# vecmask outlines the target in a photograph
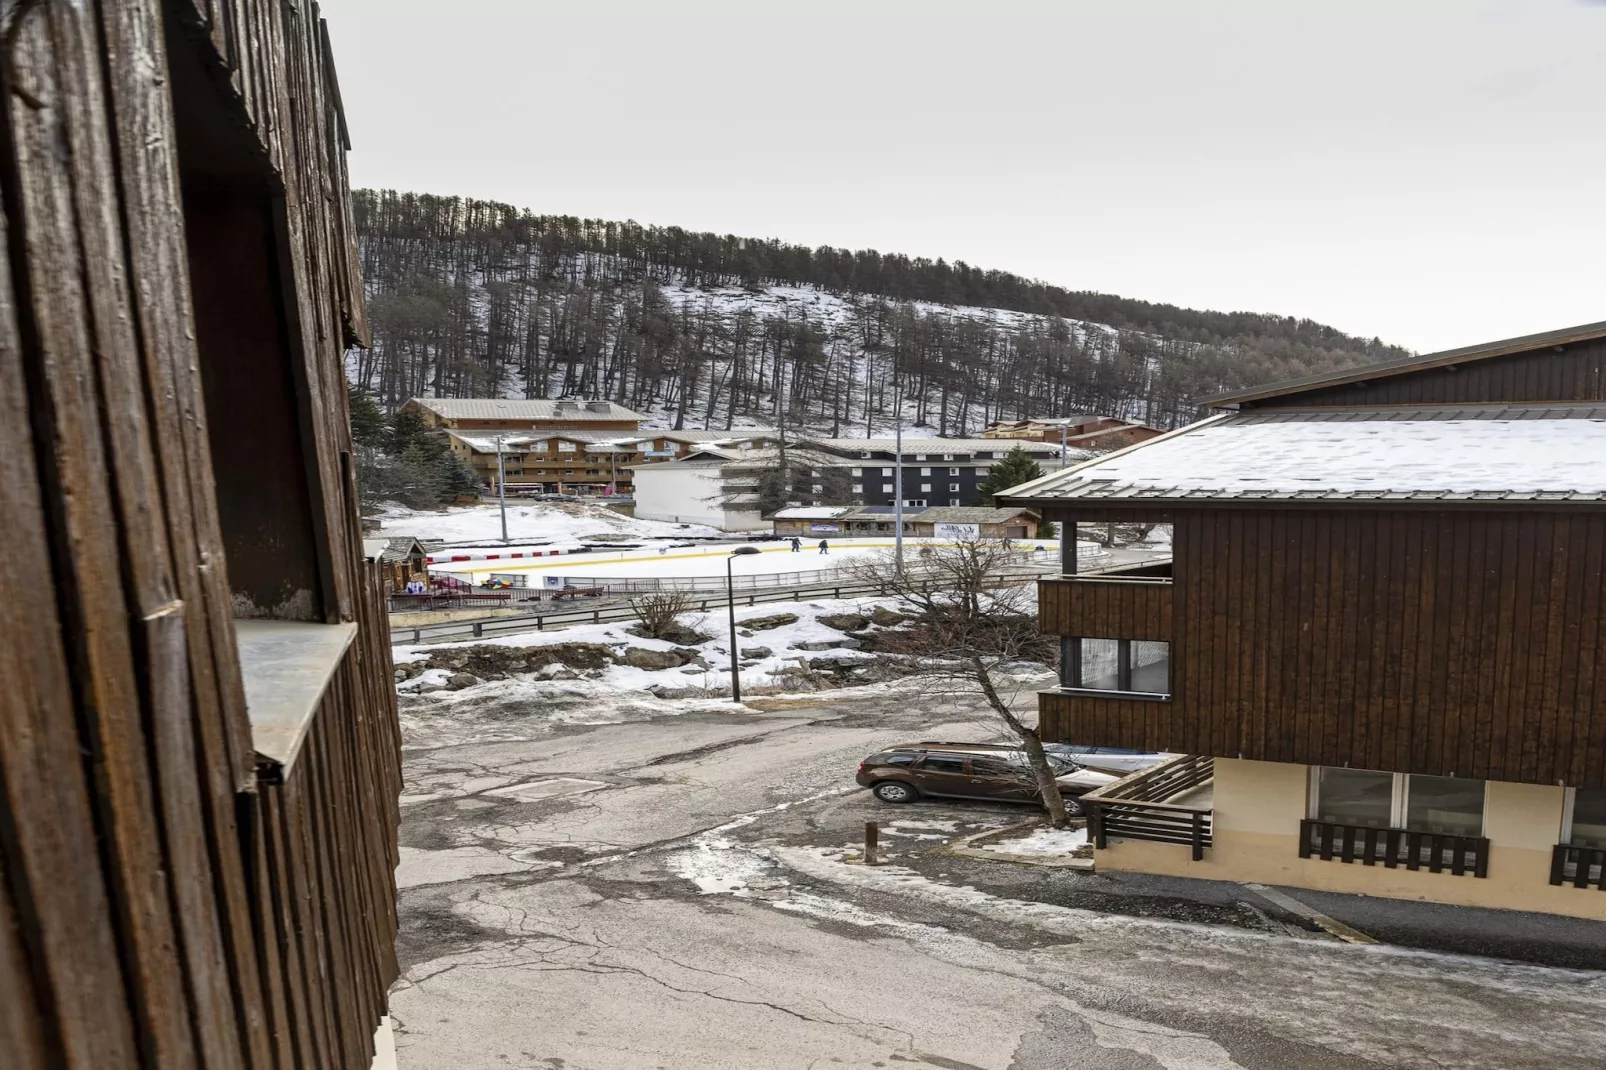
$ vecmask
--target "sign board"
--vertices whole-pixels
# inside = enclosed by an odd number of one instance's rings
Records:
[[[561,588],[563,580],[560,576],[549,576],[544,577],[544,583],[547,588]]]
[[[980,525],[971,524],[936,523],[932,534],[939,539],[967,540],[979,538],[981,534]]]
[[[839,533],[842,529],[840,524],[834,523],[809,523],[808,530],[812,533]]]

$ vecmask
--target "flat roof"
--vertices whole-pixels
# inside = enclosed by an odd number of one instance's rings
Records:
[[[1253,411],[1214,417],[1148,442],[1032,481],[999,496],[1012,503],[1044,504],[1065,500],[1350,500],[1606,502],[1606,404],[1586,403],[1580,405],[1452,407],[1321,412]]]

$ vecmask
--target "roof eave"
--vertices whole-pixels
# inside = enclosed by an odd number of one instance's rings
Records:
[[[1245,390],[1223,392],[1198,399],[1199,404],[1212,407],[1225,407],[1322,387],[1337,386],[1378,378],[1504,356],[1550,347],[1577,343],[1606,337],[1606,321],[1603,321],[1408,358],[1293,379]]]

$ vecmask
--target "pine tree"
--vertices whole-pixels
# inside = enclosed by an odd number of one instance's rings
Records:
[[[1017,444],[1005,457],[991,468],[987,476],[976,488],[986,506],[993,506],[995,495],[1007,489],[1043,476],[1042,468]]]

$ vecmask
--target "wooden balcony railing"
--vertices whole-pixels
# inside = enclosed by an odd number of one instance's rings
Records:
[[[1107,576],[1062,576],[1039,581],[1039,627],[1046,634],[1168,641],[1171,637],[1175,586],[1169,577]]]
[[[1107,849],[1109,836],[1190,846],[1193,860],[1199,862],[1212,842],[1213,809],[1200,801],[1191,805],[1167,801],[1199,793],[1213,782],[1213,758],[1182,755],[1080,797],[1087,814],[1089,834],[1097,849]]]
[[[1303,858],[1338,859],[1346,864],[1358,860],[1367,866],[1381,862],[1387,868],[1395,868],[1402,864],[1411,871],[1426,868],[1435,874],[1448,870],[1455,876],[1469,875],[1482,878],[1487,876],[1489,842],[1487,838],[1389,828],[1377,828],[1306,819],[1301,822],[1299,856]]]
[[[1558,844],[1554,847],[1549,883],[1553,885],[1569,884],[1577,888],[1587,888],[1591,886],[1606,892],[1606,848]]]

